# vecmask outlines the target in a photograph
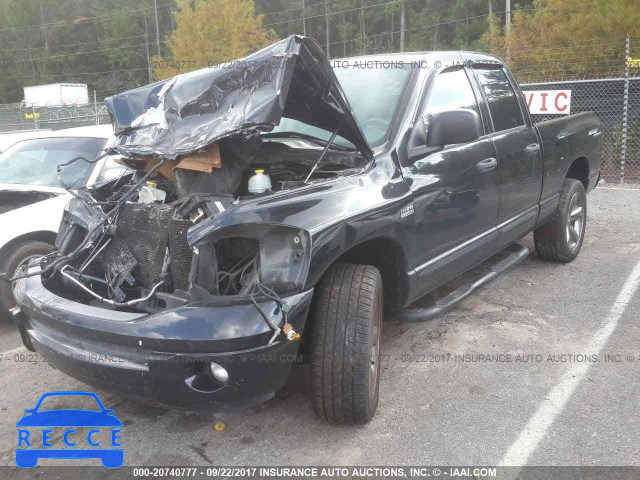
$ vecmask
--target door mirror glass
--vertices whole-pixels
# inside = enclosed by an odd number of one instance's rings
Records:
[[[470,109],[453,109],[455,110],[444,111],[436,113],[431,119],[429,123],[426,143],[428,147],[441,147],[446,145],[468,143],[476,140],[481,136],[482,130],[482,125],[479,115],[474,111]]]

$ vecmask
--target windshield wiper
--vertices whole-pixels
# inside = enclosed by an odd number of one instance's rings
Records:
[[[349,151],[356,151],[356,148],[332,143],[335,138],[335,134],[328,140],[322,139],[322,138],[298,132],[290,131],[280,131],[278,132],[272,132],[260,135],[262,138],[273,139],[281,138],[285,139],[289,138],[306,140],[317,145],[324,147],[329,144],[333,150]]]

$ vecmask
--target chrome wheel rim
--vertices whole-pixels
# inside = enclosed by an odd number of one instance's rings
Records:
[[[569,213],[566,226],[566,239],[570,250],[575,250],[579,245],[583,235],[585,223],[585,211],[583,198],[580,194],[576,192],[571,199],[569,207]]]

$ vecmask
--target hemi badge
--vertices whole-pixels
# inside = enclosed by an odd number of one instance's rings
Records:
[[[410,205],[405,207],[401,209],[400,214],[401,214],[401,218],[404,218],[410,215],[414,214],[414,205],[412,204]]]

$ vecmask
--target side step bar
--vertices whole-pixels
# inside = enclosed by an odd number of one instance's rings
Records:
[[[445,297],[435,302],[433,306],[425,308],[413,309],[404,309],[396,314],[397,318],[405,321],[416,322],[428,321],[442,315],[452,309],[457,303],[466,298],[474,292],[497,278],[511,268],[526,259],[530,253],[529,248],[518,242],[507,247],[507,250],[513,250],[511,254],[492,267],[488,272],[477,280],[466,284],[450,293]]]

